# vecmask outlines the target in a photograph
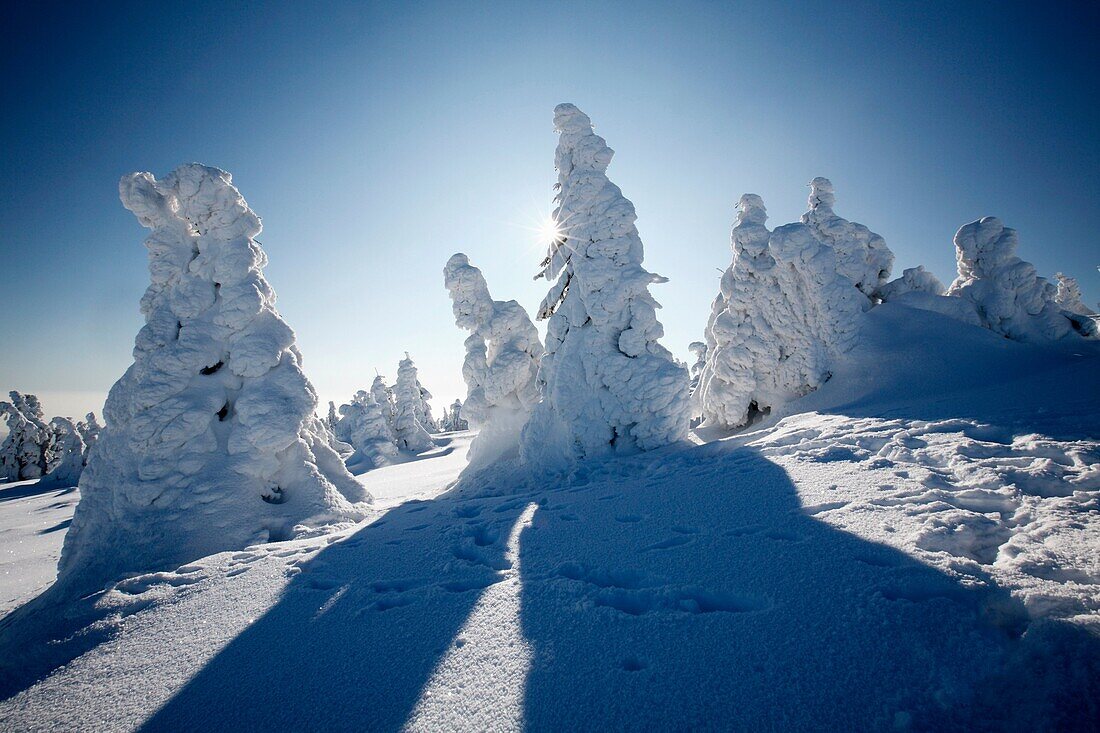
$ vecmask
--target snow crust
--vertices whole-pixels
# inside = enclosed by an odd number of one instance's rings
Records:
[[[537,376],[543,348],[536,329],[526,312],[516,300],[502,301],[493,300],[482,272],[471,264],[465,254],[457,253],[448,260],[444,269],[444,283],[450,294],[456,325],[471,332],[465,342],[466,354],[463,365],[463,376],[468,390],[466,402],[455,407],[470,427],[479,431],[469,451],[471,466],[480,467],[506,457],[518,455],[520,434],[539,398]]]
[[[835,192],[832,182],[828,178],[816,177],[809,184],[811,190],[808,201],[809,209],[801,219],[813,232],[816,237],[830,246],[834,251],[838,271],[845,276],[868,298],[877,298],[879,289],[888,281],[895,257],[881,236],[871,231],[864,225],[843,219],[834,212]]]
[[[539,309],[537,318],[548,320],[545,350],[538,377],[542,400],[536,407],[523,435],[523,455],[531,465],[560,467],[578,459],[615,452],[652,449],[685,439],[690,417],[687,373],[657,341],[663,334],[649,286],[666,280],[642,268],[643,246],[635,225],[635,207],[605,175],[614,153],[594,131],[590,118],[570,103],[556,106],[553,125],[560,136],[555,156],[559,190],[554,218],[561,235],[550,246],[540,274],[553,284]]]
[[[753,415],[771,410],[822,385],[830,376],[832,365],[853,347],[862,312],[869,301],[839,269],[834,247],[822,242],[806,224],[789,224],[768,232],[766,206],[758,195],[747,194],[740,199],[731,238],[734,259],[724,274],[706,331],[707,357],[697,392],[697,403],[706,426],[732,428],[746,424]]]
[[[1095,322],[1087,318],[1079,319],[1071,318],[1058,303],[1056,286],[1038,275],[1033,265],[1017,257],[1018,238],[1015,230],[1005,226],[996,217],[986,217],[962,226],[954,236],[958,273],[947,294],[964,299],[973,304],[984,326],[995,332],[1018,341],[1043,342],[1096,336]]]
[[[303,373],[293,332],[274,308],[275,294],[261,273],[267,259],[256,239],[262,226],[223,170],[190,163],[159,180],[148,173],[127,174],[120,182],[120,200],[152,232],[147,239],[151,283],[140,303],[146,323],[135,339],[134,363],[112,388],[104,409],[106,421],[81,481],[81,497],[60,562],[60,583],[76,590],[95,588],[122,573],[175,565],[222,550],[290,536],[297,525],[360,519],[370,498],[326,442],[321,424],[314,416],[317,396]]]

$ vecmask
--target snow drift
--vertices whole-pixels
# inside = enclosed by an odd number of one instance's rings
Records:
[[[140,304],[146,323],[135,339],[134,363],[111,389],[104,411],[106,423],[80,483],[81,497],[61,555],[59,583],[81,589],[98,587],[121,573],[168,567],[223,550],[291,536],[296,525],[360,519],[370,498],[327,444],[319,421],[313,416],[318,398],[303,372],[293,332],[274,308],[275,294],[261,273],[267,258],[255,239],[262,226],[223,170],[190,163],[159,180],[145,172],[122,177],[120,200],[152,232],[147,241],[151,282]]]

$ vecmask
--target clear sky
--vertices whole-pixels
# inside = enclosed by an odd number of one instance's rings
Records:
[[[128,365],[147,276],[143,230],[117,199],[117,178],[133,169],[165,174],[182,162],[197,161],[227,169],[265,226],[261,239],[271,261],[265,272],[305,355],[305,370],[326,402],[370,385],[376,367],[391,380],[403,351],[410,351],[438,409],[465,392],[460,375],[464,334],[454,326],[440,270],[450,254],[463,250],[485,273],[495,298],[515,298],[533,312],[548,284],[531,280],[543,253],[528,228],[550,210],[554,146],[552,107],[569,100],[589,114],[616,154],[608,175],[636,205],[648,268],[672,280],[655,288],[669,348],[686,360],[688,342],[700,338],[729,248],[734,201],[745,191],[763,195],[773,226],[796,220],[805,207],[806,183],[817,174],[833,178],[839,213],[882,234],[897,256],[896,270],[922,263],[947,283],[955,275],[952,236],[960,224],[993,214],[1020,231],[1021,255],[1048,276],[1060,270],[1079,278],[1088,303],[1100,299],[1097,177],[1100,173],[1098,5],[1084,2],[614,3],[248,3],[224,2],[32,4],[6,12],[2,33],[0,229],[0,387],[39,393],[49,415],[98,411],[108,389]]]

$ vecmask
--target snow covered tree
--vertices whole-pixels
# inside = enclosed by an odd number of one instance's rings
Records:
[[[84,469],[85,445],[79,429],[70,418],[63,417],[54,417],[50,422],[52,437],[52,447],[53,461],[46,479],[65,486],[76,486]]]
[[[887,281],[891,272],[894,256],[882,237],[861,224],[851,222],[836,215],[832,208],[835,203],[835,193],[833,185],[829,179],[817,176],[810,183],[809,209],[801,218],[802,223],[808,226],[819,239],[833,248],[838,270],[845,276],[868,298],[879,297],[877,292]]]
[[[85,466],[87,465],[89,454],[93,446],[96,442],[98,438],[103,426],[99,424],[93,411],[86,414],[84,420],[77,423],[77,429],[85,446],[83,461]]]
[[[136,337],[133,364],[112,388],[104,409],[106,423],[81,481],[81,497],[61,555],[59,583],[92,589],[123,572],[169,567],[216,552],[292,536],[296,525],[361,519],[370,497],[328,445],[315,412],[318,397],[303,373],[293,331],[275,310],[275,294],[261,272],[267,258],[256,239],[262,226],[223,170],[190,163],[159,180],[148,173],[127,174],[120,182],[120,200],[152,232],[147,239],[151,283],[140,303],[146,323]]]
[[[434,433],[439,432],[439,426],[432,414],[429,402],[433,395],[418,380],[416,384],[419,391],[419,402],[417,406],[417,419],[429,433]]]
[[[614,153],[593,130],[590,118],[570,103],[556,106],[554,124],[560,136],[555,158],[559,189],[554,217],[561,234],[551,243],[540,275],[554,283],[539,309],[537,318],[548,320],[546,346],[538,378],[542,396],[523,434],[523,453],[534,465],[559,466],[580,458],[613,452],[657,448],[686,438],[690,416],[687,373],[658,342],[663,333],[649,285],[667,280],[642,268],[643,246],[635,225],[635,207],[604,174]]]
[[[396,434],[396,426],[395,422],[396,414],[396,407],[393,389],[385,384],[385,379],[377,373],[370,390],[374,399],[379,404],[383,414],[386,419],[392,433]]]
[[[470,263],[466,255],[458,252],[449,259],[444,269],[444,282],[451,296],[456,325],[471,332],[465,343],[467,351],[462,373],[468,390],[465,406],[456,401],[455,409],[462,411],[470,426],[480,431],[470,446],[469,459],[472,464],[486,465],[502,457],[515,454],[519,446],[520,435],[538,398],[537,375],[543,348],[536,329],[526,312],[516,301],[497,301],[492,299],[482,272]]]
[[[48,466],[48,453],[51,441],[51,428],[43,419],[43,412],[38,398],[32,394],[25,395],[17,391],[10,391],[10,402],[0,402],[0,412],[5,416],[8,433],[0,447],[0,471],[7,480],[25,480],[39,478],[46,474]]]
[[[880,288],[879,295],[883,301],[895,300],[908,293],[916,292],[925,293],[937,296],[943,295],[945,288],[943,284],[933,273],[929,272],[922,266],[905,269],[901,277],[891,281]]]
[[[337,438],[353,447],[355,452],[348,462],[351,466],[366,460],[373,467],[384,465],[387,460],[397,456],[398,452],[396,439],[383,412],[383,408],[375,400],[370,391],[359,390],[350,403],[341,406],[339,410],[341,416],[334,429]]]
[[[450,410],[450,425],[449,429],[452,431],[461,431],[468,430],[470,426],[467,419],[464,416],[464,405],[461,400],[457,399],[452,404]]]
[[[1057,301],[1057,287],[1038,275],[1033,265],[1017,257],[1018,238],[1015,230],[1005,226],[996,217],[986,217],[960,227],[954,238],[958,270],[958,275],[946,294],[967,300],[974,305],[984,326],[1011,339],[1032,342],[1050,341],[1079,336],[1096,337],[1096,324],[1090,317],[1066,313]]]
[[[433,442],[426,428],[420,420],[422,409],[422,396],[415,365],[407,353],[405,359],[399,362],[397,382],[394,391],[395,406],[394,431],[399,449],[414,452],[420,452],[432,446]]]
[[[1076,279],[1059,272],[1054,275],[1056,282],[1055,301],[1063,310],[1079,315],[1088,316],[1096,314],[1083,303],[1082,294],[1078,283]]]
[[[333,401],[329,401],[328,405],[327,422],[329,428],[334,429],[340,418],[337,412],[336,407]]]
[[[766,412],[815,389],[828,379],[833,361],[852,347],[865,298],[838,269],[833,248],[819,240],[806,224],[789,224],[769,233],[766,226],[767,214],[762,199],[753,193],[741,197],[731,239],[734,257],[723,278],[707,329],[707,360],[700,379],[697,401],[706,425],[731,428],[743,425],[759,412]]]

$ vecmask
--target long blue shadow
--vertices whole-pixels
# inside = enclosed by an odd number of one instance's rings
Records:
[[[1030,624],[1022,606],[992,582],[975,588],[886,546],[870,542],[806,515],[787,473],[751,449],[708,446],[580,467],[566,490],[550,495],[520,539],[522,626],[534,656],[525,694],[525,721],[529,730],[1089,730],[1100,720],[1100,651],[1097,638],[1065,623]]]

